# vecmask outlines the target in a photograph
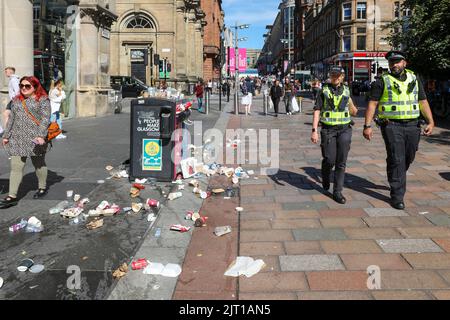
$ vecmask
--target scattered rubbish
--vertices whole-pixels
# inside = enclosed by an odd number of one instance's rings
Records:
[[[93,230],[101,227],[105,224],[104,223],[103,219],[97,219],[99,220],[94,220],[87,224],[86,226],[89,230]]]
[[[184,190],[185,188],[185,186],[183,185],[178,185],[178,190]]]
[[[126,263],[123,263],[118,269],[113,272],[113,274],[112,274],[114,279],[119,279],[126,275],[126,274],[128,271],[128,267]]]
[[[154,222],[156,220],[156,216],[152,213],[148,215],[147,220],[149,222]]]
[[[132,203],[132,211],[136,213],[140,212],[142,210],[143,206],[143,204],[141,203]]]
[[[201,192],[202,192],[200,188],[196,187],[193,188],[193,193],[196,194],[201,194]]]
[[[232,198],[227,196],[223,198],[226,200],[228,200]]]
[[[239,182],[239,178],[237,176],[233,176],[232,180],[233,184],[237,184]]]
[[[49,213],[52,214],[56,214],[61,213],[61,212],[69,207],[69,201],[65,200],[60,202],[55,206],[50,209],[49,208]]]
[[[202,257],[204,255],[200,253],[196,255],[198,256],[196,257]]]
[[[39,286],[40,285],[37,285],[29,287],[31,290]]]
[[[85,257],[82,257],[83,262],[84,261],[88,259],[88,256],[83,256]]]
[[[140,194],[140,190],[138,188],[132,187],[130,190],[130,194],[132,198],[135,198],[139,196]]]
[[[137,261],[133,261],[131,264],[132,270],[137,270],[144,269],[148,264],[147,260],[145,259],[138,259]]]
[[[159,263],[155,263],[149,262],[148,266],[143,270],[144,275],[145,274],[152,275],[160,275],[166,277],[177,277],[182,271],[181,267],[177,264],[172,264],[170,263],[165,266],[163,264]]]
[[[26,227],[28,223],[26,219],[21,219],[20,223],[15,224],[10,227],[9,226],[9,231],[12,232],[17,232],[22,229]]]
[[[38,265],[34,265],[29,268],[29,271],[32,273],[36,274],[41,272],[45,269],[44,265],[36,264]]]
[[[42,223],[41,222],[41,221],[36,218],[37,217],[31,216],[33,217],[29,218],[25,231],[31,233],[38,233],[44,230]]]
[[[100,184],[104,184],[105,182],[105,180],[97,180],[97,183]]]
[[[202,227],[206,226],[206,219],[207,221],[208,217],[201,217],[200,215],[200,217],[196,219],[194,224],[196,228],[197,227]]]
[[[225,190],[221,188],[216,188],[218,189],[212,189],[212,192],[215,194],[219,194],[225,192]]]
[[[161,228],[157,228],[155,232],[155,237],[158,238],[161,236]]]
[[[74,218],[78,216],[83,212],[83,208],[75,207],[77,208],[68,208],[61,212],[60,215],[63,216],[67,218]]]
[[[164,268],[164,265],[160,263],[155,263],[149,262],[148,265],[143,271],[144,274],[155,275],[159,275],[163,272]]]
[[[231,233],[231,226],[223,226],[219,227],[216,227],[214,233],[215,235],[219,237],[229,233]]]
[[[419,212],[419,214],[424,215],[430,213],[426,211],[424,212]]]
[[[180,192],[173,192],[175,193],[170,193],[168,197],[169,200],[172,200],[182,197],[182,193]]]
[[[230,187],[228,187],[226,191],[226,196],[228,197],[232,197],[234,194],[234,192],[232,188]]]
[[[238,256],[237,258],[231,265],[225,273],[224,276],[238,277],[241,275],[245,275],[246,277],[250,277],[258,273],[262,268],[266,266],[263,260],[260,259],[256,260],[250,257],[246,257]]]
[[[145,188],[145,186],[141,184],[137,183],[134,183],[132,186],[132,187],[140,190],[144,190]]]
[[[149,207],[158,208],[159,208],[160,204],[160,202],[158,200],[154,199],[148,199],[147,198],[146,203]]]
[[[105,169],[108,171],[109,171],[113,170],[113,166],[109,165],[108,166],[107,165]]]
[[[193,175],[197,173],[196,167],[198,164],[197,159],[192,157],[190,158],[184,159],[180,161],[180,164],[182,172],[184,178],[188,178],[193,176]]]
[[[241,207],[236,207],[236,211],[238,212],[242,212],[243,210],[243,208]]]
[[[77,216],[79,217],[74,218],[69,221],[69,225],[77,225],[81,223],[81,222],[85,222],[89,216],[89,215],[82,214],[82,215]]]
[[[194,179],[190,181],[189,184],[190,186],[197,187],[198,189],[199,185],[199,182],[196,180]]]
[[[81,199],[81,195],[77,194],[75,194],[73,199],[74,199],[75,202],[77,202]]]
[[[210,195],[210,193],[203,191],[201,192],[200,193],[200,197],[203,199],[205,199],[209,197]]]
[[[145,184],[146,183],[148,179],[145,178],[141,179],[136,178],[135,181],[135,183],[141,184]]]
[[[66,191],[66,197],[68,198],[72,198],[73,196],[74,191],[73,190],[70,190]]]
[[[127,212],[132,211],[132,207],[124,207],[122,210],[126,213]]]
[[[190,227],[184,226],[179,224],[175,224],[170,227],[170,230],[174,231],[178,231],[183,233],[189,231],[190,229]]]
[[[27,271],[30,268],[34,265],[34,261],[30,259],[24,259],[19,265],[17,268],[18,271],[23,272]]]
[[[159,285],[155,285],[151,288],[153,288],[153,290],[157,290],[161,287]]]
[[[0,277],[0,288],[2,288],[4,281],[2,277]]]

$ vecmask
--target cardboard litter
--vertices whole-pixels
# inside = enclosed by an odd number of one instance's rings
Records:
[[[128,271],[128,267],[126,263],[123,263],[118,269],[113,272],[113,274],[112,274],[114,279],[119,279],[126,275],[126,274]]]
[[[105,224],[104,223],[103,219],[98,219],[100,220],[95,220],[87,224],[86,226],[89,230],[93,230],[101,227]]]
[[[261,269],[265,267],[266,265],[262,259],[255,260],[250,257],[245,257],[239,256],[230,266],[224,275],[226,276],[237,277],[244,275],[248,278],[258,273]]]
[[[132,203],[132,211],[136,213],[138,213],[143,208],[143,204],[141,203]]]
[[[232,232],[231,227],[232,226],[223,226],[219,227],[216,227],[214,233],[215,235],[219,237]]]

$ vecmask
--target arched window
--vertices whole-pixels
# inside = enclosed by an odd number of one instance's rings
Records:
[[[155,25],[153,21],[149,18],[145,16],[141,15],[136,15],[127,22],[126,27],[128,29],[155,29]]]

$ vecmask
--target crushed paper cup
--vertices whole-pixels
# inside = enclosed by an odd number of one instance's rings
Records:
[[[141,203],[132,203],[132,208],[133,212],[138,213],[143,208],[143,204]]]
[[[170,263],[166,265],[161,273],[162,276],[169,277],[177,277],[182,271],[181,267],[177,264],[172,264]]]

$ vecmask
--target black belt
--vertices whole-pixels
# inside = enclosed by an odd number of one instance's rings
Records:
[[[399,126],[417,126],[419,121],[419,119],[410,119],[406,120],[394,119],[386,119],[386,124],[391,124]]]
[[[330,129],[339,130],[349,128],[351,128],[351,124],[350,123],[342,125],[328,125],[321,123],[322,130],[323,129]]]

